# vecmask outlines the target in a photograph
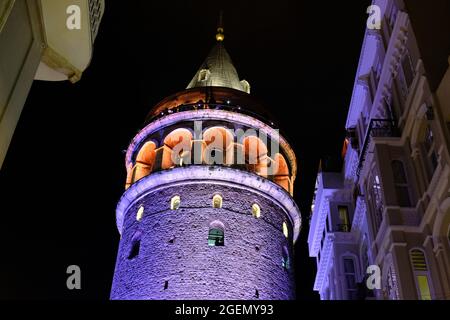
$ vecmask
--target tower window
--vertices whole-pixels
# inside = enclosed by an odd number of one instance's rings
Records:
[[[209,230],[208,237],[208,245],[211,246],[224,246],[224,228],[223,224],[219,221],[214,221],[216,222],[211,223]]]
[[[203,69],[199,71],[198,81],[207,81],[209,79],[210,71],[207,69]]]
[[[289,232],[288,227],[286,222],[283,222],[282,228],[284,236],[287,238],[289,237]]]
[[[168,288],[169,283],[170,282],[166,281],[164,283],[164,290],[167,290]]]
[[[217,194],[213,196],[213,208],[222,208],[223,198],[219,195]]]
[[[130,250],[128,256],[128,260],[131,260],[136,258],[139,254],[140,250],[141,234],[140,232],[136,232],[131,241],[131,245]]]
[[[258,218],[260,218],[261,214],[261,210],[259,205],[255,203],[252,206],[252,213],[253,217]]]
[[[243,91],[249,94],[250,94],[251,87],[249,82],[245,80],[242,80],[241,83]]]
[[[138,210],[136,215],[136,219],[137,221],[141,221],[142,218],[144,213],[144,207],[142,206],[140,206]]]
[[[290,264],[289,251],[287,247],[288,246],[283,246],[282,251],[282,267],[287,270],[290,268]]]
[[[173,210],[178,210],[180,206],[181,202],[181,200],[180,196],[176,196],[172,197],[170,205],[170,209]]]

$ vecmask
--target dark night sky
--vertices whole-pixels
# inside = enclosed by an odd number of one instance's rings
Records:
[[[119,237],[115,224],[115,206],[124,190],[125,174],[123,151],[142,125],[150,108],[161,99],[185,88],[213,45],[218,13],[223,8],[226,37],[225,44],[241,77],[249,81],[252,86],[252,95],[265,102],[278,119],[282,129],[292,143],[298,157],[299,173],[295,188],[295,197],[303,214],[304,225],[296,250],[297,294],[299,299],[318,299],[312,288],[316,263],[308,257],[306,244],[309,211],[319,159],[328,155],[339,155],[345,134],[344,127],[367,17],[366,10],[371,1],[260,1],[108,1],[91,65],[78,84],[34,82],[0,176],[0,210],[2,217],[0,239],[2,256],[0,266],[0,299],[108,299]],[[66,267],[73,263],[82,268],[82,291],[66,290]]]

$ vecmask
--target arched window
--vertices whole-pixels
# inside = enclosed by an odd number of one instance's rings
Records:
[[[132,173],[131,184],[139,180],[148,175],[152,172],[156,156],[155,148],[156,150],[156,145],[153,141],[149,141],[143,145],[138,154],[136,158],[136,163],[133,169]]]
[[[289,192],[292,192],[291,188],[291,184],[289,174],[289,169],[288,165],[284,156],[279,153],[277,153],[274,157],[273,168],[274,182],[276,183]]]
[[[172,166],[181,166],[190,164],[191,153],[191,149],[193,137],[192,133],[187,129],[183,128],[179,128],[174,130],[167,135],[164,140],[164,144],[165,148],[159,151],[163,153],[162,158],[163,165],[163,169],[166,169]]]
[[[208,245],[211,246],[224,246],[224,225],[219,221],[215,221],[210,224],[208,235]]]
[[[244,147],[245,160],[248,167],[250,171],[256,171],[256,168],[262,158],[267,155],[268,151],[266,144],[263,140],[256,136],[249,136],[244,138],[242,143]]]
[[[204,157],[206,164],[211,165],[228,165],[233,163],[233,159],[234,155],[233,148],[234,137],[230,130],[224,127],[213,127],[206,130],[203,135],[204,140],[206,145]]]
[[[142,206],[140,206],[138,210],[136,215],[136,219],[137,221],[141,221],[142,218],[144,213],[144,207]]]
[[[393,160],[391,164],[394,180],[395,191],[396,193],[398,205],[401,207],[411,207],[412,205],[410,194],[407,177],[405,169],[403,162],[398,160]]]
[[[260,218],[261,214],[261,209],[259,205],[255,203],[252,206],[252,213],[253,217],[258,218]]]
[[[423,251],[418,249],[413,249],[410,253],[411,262],[414,275],[416,283],[416,286],[420,300],[431,300],[431,294],[428,268],[425,255]]]
[[[175,196],[171,198],[170,209],[173,210],[178,210],[180,206],[181,202],[181,200],[180,196]]]
[[[288,226],[286,222],[283,222],[282,228],[284,236],[287,238],[289,237],[289,231]]]
[[[287,246],[283,246],[282,251],[282,267],[287,270],[290,269],[290,263],[289,250]]]
[[[200,70],[198,77],[198,81],[201,82],[207,81],[208,80],[210,75],[210,71],[207,69],[204,69]]]
[[[131,240],[131,243],[129,253],[127,258],[128,260],[132,260],[138,257],[140,251],[141,237],[141,232],[139,231],[137,231],[133,236]]]
[[[213,196],[213,200],[212,202],[213,208],[222,208],[222,206],[223,200],[221,195],[217,194]]]
[[[349,300],[357,300],[358,298],[358,288],[356,278],[356,270],[355,261],[353,257],[347,256],[343,258],[343,262],[345,282],[346,294],[346,299]]]
[[[240,82],[242,86],[243,91],[249,94],[250,94],[251,87],[249,82],[245,80],[241,80],[241,82]]]

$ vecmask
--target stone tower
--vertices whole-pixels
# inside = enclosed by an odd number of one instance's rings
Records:
[[[223,29],[219,27],[216,37],[216,44],[186,89],[163,100],[152,109],[144,127],[132,141],[126,153],[127,182],[126,190],[118,204],[116,215],[117,225],[121,237],[110,299],[243,299],[286,300],[295,298],[295,287],[293,263],[293,246],[300,232],[301,221],[300,212],[292,197],[297,168],[295,154],[285,138],[280,135],[266,110],[250,96],[250,84],[240,79],[223,44]]]

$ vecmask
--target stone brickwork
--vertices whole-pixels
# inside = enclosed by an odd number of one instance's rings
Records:
[[[283,208],[277,205],[277,201],[241,186],[232,187],[208,182],[202,183],[187,182],[181,185],[173,185],[149,192],[130,206],[125,214],[122,234],[111,295],[111,299],[257,299],[270,300],[295,298],[295,285],[293,269],[292,237],[293,233],[290,221]],[[210,223],[217,220],[224,224],[225,246],[208,246],[208,235]],[[139,253],[134,259],[128,259],[136,237],[141,239]],[[170,210],[170,199],[176,195],[180,196],[181,204],[178,210]],[[223,208],[213,208],[212,199],[215,194],[220,194],[223,198]],[[282,266],[283,248],[288,249],[290,265],[288,270]],[[255,202],[261,207],[261,215],[259,219],[252,216],[251,207]],[[140,205],[144,207],[144,213],[140,222],[135,219]],[[289,240],[284,236],[282,225],[286,220],[289,231]],[[143,179],[152,179],[151,175]]]

